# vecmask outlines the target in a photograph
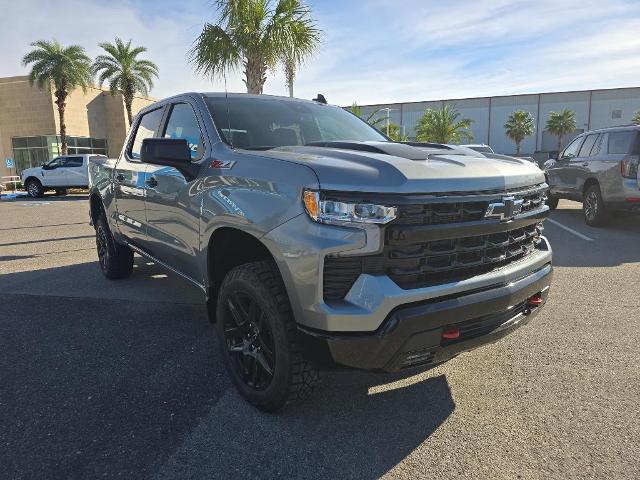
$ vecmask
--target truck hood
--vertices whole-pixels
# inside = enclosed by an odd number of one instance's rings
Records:
[[[459,154],[456,150],[430,149],[388,142],[377,142],[357,143],[350,144],[342,143],[338,149],[334,146],[315,146],[281,147],[261,152],[260,155],[294,162],[308,166],[314,170],[319,180],[320,186],[323,190],[401,193],[425,193],[470,192],[493,190],[503,190],[530,186],[545,183],[544,173],[535,165],[530,162],[511,157],[493,159],[478,155]]]

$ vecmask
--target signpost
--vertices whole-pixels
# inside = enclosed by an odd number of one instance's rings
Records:
[[[12,176],[12,170],[14,166],[14,162],[12,158],[6,158],[5,162],[6,164],[6,166],[9,170],[9,174],[11,178]],[[14,181],[13,186],[13,190],[15,194],[16,191],[16,184]]]

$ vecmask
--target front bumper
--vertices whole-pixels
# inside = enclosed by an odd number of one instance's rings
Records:
[[[538,293],[546,302],[553,273],[551,263],[546,265],[525,277],[513,282],[494,287],[407,305],[394,309],[375,333],[335,333],[300,327],[301,339],[312,360],[325,367],[337,365],[376,371],[396,371],[419,366],[431,366],[447,361],[460,353],[498,340],[531,320],[543,306],[529,306],[527,300]],[[460,337],[454,340],[443,340],[443,331],[458,326]]]

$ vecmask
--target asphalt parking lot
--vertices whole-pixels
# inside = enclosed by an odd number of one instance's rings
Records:
[[[606,230],[585,227],[578,204],[563,201],[544,230],[554,249],[555,277],[549,303],[535,321],[498,343],[461,356],[436,369],[407,376],[347,372],[327,374],[313,397],[277,415],[261,414],[239,399],[224,371],[214,333],[205,316],[202,294],[185,282],[138,257],[133,277],[117,283],[104,280],[97,266],[93,231],[87,222],[87,200],[84,196],[49,197],[36,201],[0,201],[0,465],[2,478],[123,478],[128,479],[281,478],[562,478],[640,479],[640,218],[617,219]]]

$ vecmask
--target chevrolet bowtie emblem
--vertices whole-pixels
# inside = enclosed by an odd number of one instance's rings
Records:
[[[502,201],[491,202],[488,207],[485,213],[485,218],[497,218],[503,221],[510,220],[517,215],[521,213],[523,204],[524,203],[523,199],[516,199],[514,196],[502,197]]]

